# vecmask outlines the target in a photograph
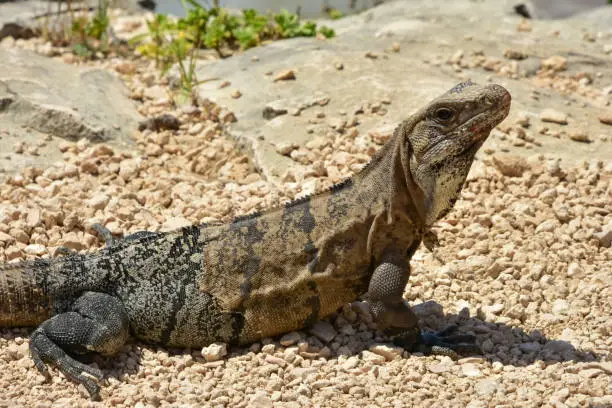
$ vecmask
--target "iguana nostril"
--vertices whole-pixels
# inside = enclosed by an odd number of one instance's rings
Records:
[[[493,92],[487,97],[490,98],[495,102],[496,101],[503,103],[509,102],[511,99],[511,95],[503,86],[495,84],[491,84],[486,87]]]

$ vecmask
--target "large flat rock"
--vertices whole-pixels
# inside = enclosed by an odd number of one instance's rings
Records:
[[[128,98],[127,89],[118,77],[109,71],[98,69],[81,68],[15,48],[16,49],[0,49],[0,124],[2,122],[0,167],[13,169],[21,167],[20,162],[26,165],[38,163],[43,164],[55,157],[47,157],[46,150],[53,151],[51,143],[47,143],[37,155],[32,156],[14,155],[10,153],[16,143],[39,145],[46,134],[57,140],[77,141],[81,139],[87,139],[93,142],[108,142],[116,145],[129,144],[131,134],[136,128],[141,118],[132,101]]]
[[[468,78],[480,83],[495,82],[506,86],[513,96],[513,107],[508,123],[512,123],[520,116],[529,116],[533,125],[530,131],[535,135],[541,111],[550,108],[567,113],[571,119],[570,125],[593,136],[593,143],[579,143],[549,136],[538,136],[539,146],[516,148],[492,136],[487,146],[524,155],[543,153],[573,161],[589,158],[609,159],[610,142],[602,142],[598,136],[610,131],[610,127],[599,123],[597,118],[605,109],[605,96],[597,103],[573,93],[566,95],[552,89],[535,87],[533,78],[510,79],[479,67],[457,69],[446,61],[461,48],[469,59],[478,53],[511,63],[502,56],[507,48],[524,51],[530,57],[517,62],[521,72],[535,72],[541,59],[557,54],[568,58],[568,73],[583,71],[590,73],[594,82],[591,86],[603,88],[612,84],[612,57],[604,52],[605,45],[612,43],[612,7],[602,8],[599,12],[563,21],[532,21],[532,32],[516,31],[521,18],[512,11],[511,2],[461,0],[452,2],[423,0],[394,2],[377,7],[360,15],[348,17],[332,23],[337,33],[337,38],[324,41],[308,38],[301,38],[275,42],[224,60],[201,63],[198,68],[198,80],[208,80],[198,87],[199,97],[225,105],[235,112],[238,120],[228,131],[252,151],[255,163],[267,178],[274,181],[290,167],[301,165],[277,152],[277,146],[289,143],[302,145],[317,135],[325,136],[340,119],[351,120],[356,107],[369,103],[389,102],[386,115],[360,115],[356,143],[367,143],[367,133],[373,130],[387,132],[430,99]],[[274,76],[285,70],[294,70],[296,80],[274,81]],[[585,31],[599,36],[597,41],[584,41]],[[390,49],[395,41],[400,47],[399,53]],[[243,96],[235,99],[232,95],[238,89]],[[219,87],[225,81],[230,81],[230,86]]]
[[[97,7],[102,3],[98,0],[69,1],[37,0],[0,0],[0,40],[8,36],[27,37],[25,29],[38,27],[46,22],[36,20],[48,16],[49,20],[46,24],[53,25],[58,19],[58,14],[65,16],[69,14],[70,8],[74,11],[78,11],[84,9]],[[111,3],[113,7],[116,7],[131,11],[140,11],[143,9],[138,4],[137,0],[113,0]]]
[[[42,15],[51,10],[56,11],[58,6],[46,1],[34,0],[20,0],[16,1],[0,1],[0,40],[8,36],[23,36],[25,29],[33,27],[35,18]]]

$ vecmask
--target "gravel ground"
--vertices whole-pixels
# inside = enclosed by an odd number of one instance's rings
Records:
[[[454,361],[447,357],[413,355],[393,346],[373,326],[363,302],[355,302],[307,331],[293,333],[241,348],[216,345],[199,350],[170,350],[129,343],[116,358],[93,358],[93,364],[103,368],[108,378],[101,402],[89,402],[84,391],[57,373],[49,383],[37,372],[28,356],[28,329],[0,329],[0,406],[73,406],[350,407],[397,407],[420,406],[445,407],[612,407],[611,305],[612,163],[587,162],[575,167],[563,167],[557,160],[534,156],[526,159],[489,150],[475,166],[456,208],[436,226],[441,245],[433,254],[421,248],[412,259],[413,272],[404,296],[414,305],[425,329],[440,329],[457,322],[462,331],[475,334],[483,354]],[[123,74],[142,113],[150,118],[166,112],[181,121],[178,130],[143,130],[134,134],[139,153],[124,153],[106,145],[63,143],[64,160],[47,169],[28,169],[0,184],[0,262],[53,255],[59,245],[86,252],[103,244],[89,226],[99,221],[119,236],[140,230],[170,230],[193,223],[228,220],[233,216],[272,206],[299,195],[322,189],[362,168],[386,135],[372,135],[370,144],[354,144],[357,133],[347,129],[311,143],[290,156],[306,166],[306,172],[287,172],[280,187],[265,182],[223,132],[223,125],[234,120],[232,113],[207,102],[196,108],[176,108],[165,84],[146,61],[113,59],[96,63]],[[503,126],[495,137],[503,137],[521,124]],[[71,64],[77,61],[65,55],[57,57]]]

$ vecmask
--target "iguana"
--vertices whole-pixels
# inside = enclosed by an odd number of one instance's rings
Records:
[[[37,326],[30,337],[30,353],[37,368],[48,376],[47,364],[53,365],[74,381],[83,384],[93,398],[99,398],[101,371],[75,359],[76,355],[92,352],[110,355],[119,351],[130,335],[144,342],[173,347],[200,347],[219,341],[242,345],[309,326],[365,294],[377,326],[408,348],[414,344],[444,351],[469,346],[474,336],[451,334],[451,330],[424,333],[419,329],[417,319],[402,296],[410,273],[409,260],[423,240],[433,244],[431,225],[451,209],[460,192],[475,155],[493,128],[508,115],[511,98],[506,89],[498,85],[480,86],[469,81],[457,85],[400,124],[392,136],[362,171],[324,192],[296,200],[281,207],[238,218],[227,224],[190,226],[170,233],[144,231],[115,241],[107,230],[100,228],[109,245],[95,253],[73,253],[60,257],[0,265],[0,327]]]

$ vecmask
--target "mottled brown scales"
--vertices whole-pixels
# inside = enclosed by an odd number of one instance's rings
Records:
[[[214,295],[225,310],[243,310],[245,318],[244,329],[237,340],[244,343],[304,327],[333,312],[345,303],[352,301],[367,291],[371,255],[366,252],[369,228],[375,215],[370,209],[377,206],[373,203],[349,206],[344,216],[334,213],[333,208],[343,208],[336,203],[361,201],[354,185],[347,184],[341,189],[298,201],[284,208],[213,229],[215,235],[223,238],[207,241],[204,247],[205,267],[207,273],[203,277],[201,290]]]
[[[430,230],[432,224],[450,210],[458,196],[476,152],[493,128],[509,114],[510,94],[500,85],[479,86],[465,81],[438,98],[399,125],[389,141],[362,172],[327,191],[259,214],[240,218],[229,224],[192,226],[170,233],[139,232],[116,242],[104,227],[97,227],[109,245],[94,254],[70,254],[61,258],[0,266],[0,326],[39,325],[30,337],[30,350],[37,368],[46,373],[48,364],[55,365],[71,379],[84,385],[93,397],[98,397],[101,372],[74,359],[70,354],[93,352],[111,354],[119,350],[129,333],[142,341],[176,347],[200,347],[215,341],[245,343],[310,326],[345,304],[364,296],[368,300],[375,323],[404,347],[448,354],[473,348],[471,336],[421,332],[416,317],[402,296],[410,272],[409,259],[423,240],[430,247],[436,240]]]

